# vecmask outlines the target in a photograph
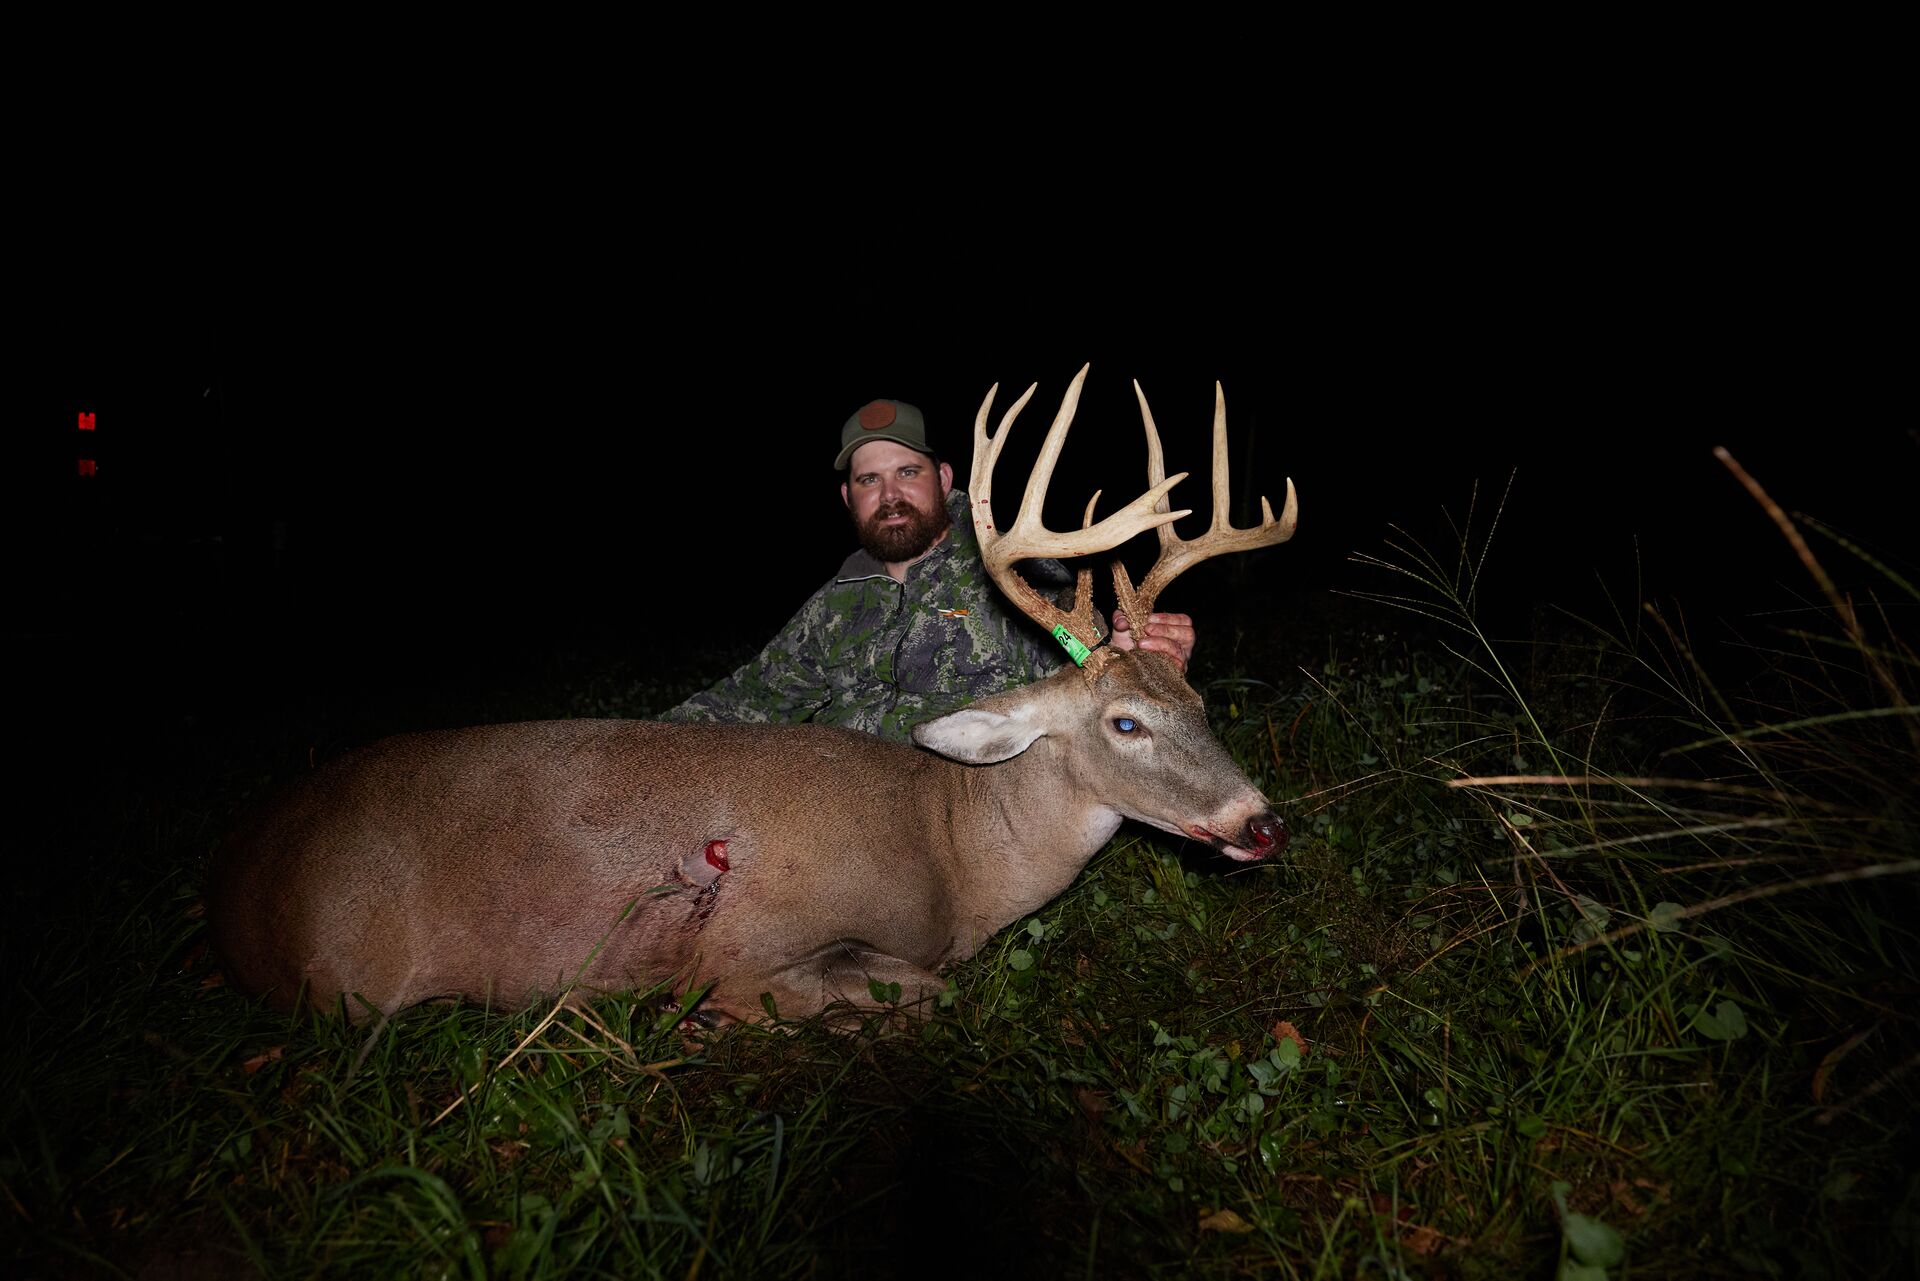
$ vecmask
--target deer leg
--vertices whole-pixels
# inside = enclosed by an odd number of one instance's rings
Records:
[[[781,1018],[805,1018],[838,1003],[862,1013],[897,1009],[914,1017],[926,1017],[946,983],[934,972],[855,940],[840,940],[757,979],[728,980],[708,1003],[737,1018],[758,1020],[766,1016],[762,995],[770,997]]]
[[[860,1009],[903,1008],[922,1016],[931,1012],[931,1003],[945,990],[945,981],[935,973],[903,959],[853,941],[842,941],[820,956],[821,989],[830,1000],[844,1001]],[[891,989],[898,984],[897,996]]]

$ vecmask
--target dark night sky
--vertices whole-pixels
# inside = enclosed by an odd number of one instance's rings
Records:
[[[1175,497],[1203,511],[1213,379],[1226,385],[1236,476],[1274,497],[1291,474],[1304,504],[1300,536],[1266,559],[1275,597],[1378,583],[1344,560],[1400,523],[1437,545],[1478,479],[1484,504],[1519,472],[1494,550],[1492,592],[1509,603],[1583,598],[1599,569],[1631,593],[1635,539],[1649,584],[1713,609],[1753,582],[1798,581],[1790,554],[1708,451],[1724,442],[1790,507],[1811,510],[1899,555],[1916,450],[1880,399],[1893,339],[1846,302],[1858,266],[1839,249],[1758,258],[1778,227],[1741,224],[1732,206],[1655,214],[1625,198],[1571,215],[1545,201],[1529,209],[1439,206],[1416,220],[1378,209],[1329,209],[1296,226],[1237,226],[1146,241],[1052,227],[1003,255],[949,230],[878,238],[644,233],[608,217],[573,223],[552,213],[516,242],[503,226],[445,227],[426,214],[309,240],[256,236],[161,269],[98,273],[50,303],[9,424],[6,483],[11,630],[51,681],[146,682],[178,652],[236,681],[291,664],[362,673],[569,647],[690,647],[715,630],[764,639],[852,546],[829,465],[841,420],[876,394],[919,402],[964,476],[973,410],[996,379],[1002,404],[1037,380],[1010,462],[1026,461],[1075,369],[1094,364],[1051,509],[1067,524],[1095,484],[1114,496],[1145,483],[1130,377],[1146,385],[1175,468],[1196,472]],[[96,480],[76,478],[76,411],[98,412]],[[1207,602],[1176,590],[1168,604],[1206,619]]]

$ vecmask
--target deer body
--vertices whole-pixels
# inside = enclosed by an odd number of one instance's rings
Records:
[[[733,1018],[760,1018],[764,993],[784,1016],[806,1016],[839,1001],[873,1007],[872,983],[899,984],[904,1004],[941,991],[940,969],[971,956],[988,936],[1058,895],[1127,817],[1200,841],[1235,859],[1258,860],[1284,849],[1287,829],[1211,735],[1199,697],[1161,655],[1106,647],[1030,686],[996,695],[914,729],[915,748],[828,727],[557,721],[398,736],[326,765],[268,805],[216,858],[207,899],[213,940],[235,985],[286,1008],[302,997],[322,1009],[344,998],[353,1018],[447,995],[511,1006],[566,991],[712,983],[707,1008]],[[1084,368],[1063,401],[1012,527],[992,525],[991,468],[1030,389],[986,437],[991,390],[977,417],[971,493],[983,562],[1005,594],[1055,634],[1093,640],[1090,572],[1082,570],[1072,614],[1042,599],[1011,568],[1021,558],[1102,553],[1143,530],[1158,529],[1163,553],[1137,592],[1116,561],[1115,590],[1130,618],[1146,619],[1158,591],[1182,569],[1211,555],[1284,541],[1295,528],[1292,483],[1282,518],[1240,531],[1227,522],[1224,403],[1216,385],[1214,527],[1193,541],[1172,534],[1167,490],[1156,430],[1140,396],[1149,445],[1149,490],[1113,516],[1063,535],[1040,525],[1040,502],[1078,399]]]
[[[1277,820],[1207,731],[1198,698],[1158,656],[1117,658],[1092,686],[1074,669],[921,727],[941,749],[990,763],[974,764],[850,731],[814,726],[670,725],[638,721],[555,721],[408,735],[383,741],[315,771],[237,835],[217,863],[209,897],[215,940],[236,985],[288,1007],[302,990],[319,1007],[345,996],[355,1017],[449,995],[514,1007],[578,984],[587,991],[644,987],[676,976],[715,983],[708,1005],[732,1017],[756,1017],[767,992],[783,1014],[810,1014],[837,1000],[873,1006],[868,980],[901,984],[903,1002],[938,993],[940,968],[968,958],[987,937],[1058,895],[1128,815],[1186,834],[1199,825],[1226,851],[1274,849]],[[1120,695],[1153,760],[1115,763],[1097,722],[1111,709],[1088,694]],[[966,730],[995,717],[993,742],[961,741]],[[704,856],[719,841],[723,871]]]

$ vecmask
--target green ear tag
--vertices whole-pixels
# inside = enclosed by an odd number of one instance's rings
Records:
[[[1077,666],[1082,666],[1091,651],[1062,625],[1056,625],[1051,634],[1065,649]]]

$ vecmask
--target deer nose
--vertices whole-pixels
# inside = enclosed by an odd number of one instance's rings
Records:
[[[1258,855],[1267,856],[1278,854],[1285,849],[1290,839],[1290,831],[1284,820],[1271,811],[1266,811],[1249,820],[1244,839],[1240,843],[1242,847]]]

